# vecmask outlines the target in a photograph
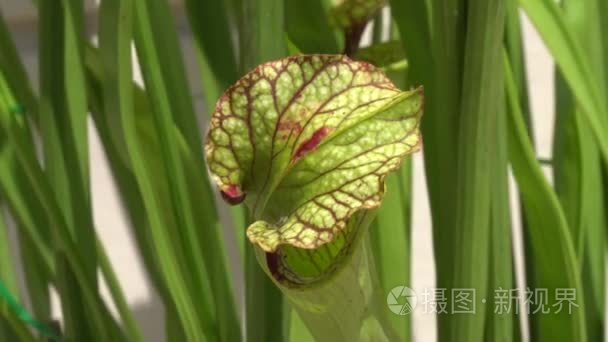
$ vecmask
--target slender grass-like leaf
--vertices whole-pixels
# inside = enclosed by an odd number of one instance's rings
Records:
[[[112,265],[103,246],[98,239],[97,246],[97,252],[100,270],[105,280],[114,303],[119,313],[125,328],[125,335],[128,341],[143,341],[141,332],[130,309],[125,296],[118,279],[112,267]]]
[[[508,112],[509,159],[521,194],[521,200],[526,210],[527,226],[530,245],[534,252],[530,257],[534,257],[535,270],[533,279],[528,279],[534,288],[547,289],[548,293],[555,293],[557,288],[568,288],[575,289],[579,299],[583,294],[580,271],[576,257],[573,240],[563,211],[555,194],[549,185],[537,161],[529,139],[518,102],[518,93],[508,59],[505,53],[504,58]],[[534,338],[539,340],[586,341],[584,303],[578,300],[578,306],[570,314],[565,311],[558,313],[538,315],[538,330]]]
[[[36,211],[42,208],[31,201],[24,195],[24,190],[31,190],[31,187],[26,187],[24,183],[25,177],[20,177],[17,175],[25,173],[23,169],[19,167],[15,154],[12,148],[5,145],[2,149],[2,172],[0,172],[0,183],[2,183],[2,189],[3,195],[9,205],[12,212],[20,226],[25,231],[23,232],[31,242],[30,246],[36,250],[36,258],[40,258],[43,268],[47,274],[54,273],[54,267],[52,250],[48,240],[49,236],[38,229],[39,225],[47,222],[41,211]],[[29,215],[32,213],[36,213],[36,215]]]
[[[12,260],[12,253],[9,240],[9,233],[7,223],[3,210],[4,208],[3,202],[0,198],[0,279],[5,287],[10,291],[14,293],[18,293],[17,286],[17,282],[14,267]]]
[[[554,138],[553,165],[555,187],[566,216],[575,244],[576,253],[582,273],[585,297],[587,335],[590,340],[601,340],[603,333],[605,280],[604,263],[606,217],[602,212],[605,205],[604,195],[601,189],[603,185],[601,155],[593,137],[593,133],[582,115],[581,110],[562,75],[558,74],[556,88],[556,121]],[[606,93],[606,84],[602,78],[604,68],[601,47],[601,37],[599,21],[598,2],[594,0],[584,1],[563,1],[564,20],[569,29],[578,37],[581,44],[585,48],[584,61],[596,70],[596,84],[602,89],[602,93]]]
[[[86,111],[86,99],[80,50],[83,37],[81,16],[83,9],[80,1],[69,2],[41,1],[39,5],[41,39],[39,60],[41,89],[40,126],[44,150],[45,172],[57,197],[61,212],[72,234],[71,238],[83,247],[87,275],[90,283],[97,287],[95,236],[92,221],[88,184],[88,165]],[[94,333],[89,322],[85,320],[87,308],[82,304],[81,291],[77,286],[63,255],[59,254],[57,258],[58,271],[57,282],[68,335],[77,339],[92,339]]]
[[[452,315],[450,319],[448,340],[453,341],[483,341],[486,309],[481,300],[491,293],[488,287],[490,253],[487,245],[491,241],[488,227],[492,221],[490,201],[494,183],[486,169],[491,166],[499,167],[504,164],[497,159],[497,154],[486,146],[494,143],[496,137],[492,133],[497,131],[498,116],[503,106],[502,97],[502,70],[500,62],[505,12],[504,1],[472,1],[467,4],[467,31],[463,75],[462,96],[460,112],[458,147],[457,192],[455,197],[456,221],[454,227],[456,234],[453,244],[457,247],[453,256],[453,287],[475,288],[476,313],[472,315]],[[496,210],[504,210],[505,199],[500,199],[491,203],[500,207]],[[495,232],[505,232],[504,228]],[[495,240],[502,236],[493,236]]]
[[[12,154],[5,154],[1,162],[7,166],[8,172],[2,172],[0,177],[3,183],[2,190],[15,214],[19,226],[18,233],[21,249],[21,253],[27,290],[33,303],[33,311],[38,319],[45,321],[50,320],[50,307],[49,288],[50,278],[54,271],[54,266],[49,242],[51,235],[45,219],[39,214],[43,211],[36,203],[35,199],[30,197],[31,190],[26,181],[22,171],[17,164],[16,158]],[[12,111],[23,116],[23,112],[15,111],[18,105],[11,91],[5,83],[4,78],[0,74],[0,110],[7,112]],[[6,135],[0,144],[5,149],[9,149]],[[2,117],[2,126],[7,125],[9,117]],[[34,216],[28,216],[33,212]],[[29,149],[34,147],[30,144]]]
[[[456,107],[460,107],[462,55],[462,43],[464,39],[464,7],[462,1],[391,1],[391,11],[407,54],[410,67],[408,77],[411,83],[424,85],[427,97],[433,101],[427,101],[425,108],[426,114],[421,127],[424,138],[424,153],[427,182],[433,225],[433,236],[435,256],[437,267],[437,288],[453,288],[451,284],[455,234],[452,226],[455,219],[455,208],[456,181],[454,172],[444,172],[440,170],[454,170],[456,166],[456,134],[459,125]],[[446,341],[449,321],[447,315],[438,315],[438,339]]]
[[[494,292],[489,292],[488,298],[493,298],[486,302],[492,304],[486,313],[486,324],[485,341],[492,342],[502,341],[507,342],[514,341],[517,316],[515,310],[504,310],[496,296],[503,296],[514,288],[515,282],[514,261],[511,234],[511,217],[509,208],[508,174],[507,170],[508,162],[508,151],[506,129],[506,110],[504,106],[498,113],[491,132],[495,139],[496,143],[489,146],[495,157],[491,166],[492,188],[490,202],[491,209],[489,226],[490,234],[490,244],[489,289]]]
[[[608,165],[608,140],[605,133],[608,129],[608,107],[597,83],[597,77],[588,63],[586,63],[580,43],[576,40],[572,31],[566,24],[562,12],[553,0],[520,0],[521,4],[530,18],[535,24],[548,47],[581,108],[581,112],[588,123],[596,139],[597,144],[603,157],[604,163]]]
[[[8,127],[3,127],[4,134],[8,134],[10,143],[16,150],[6,147],[2,150],[0,168],[0,175],[12,174],[10,159],[16,158],[31,189],[33,196],[40,204],[42,211],[49,225],[54,228],[54,237],[57,241],[58,248],[64,252],[66,265],[75,276],[76,285],[82,290],[82,298],[89,312],[90,323],[96,333],[94,341],[110,338],[122,341],[118,327],[113,320],[107,308],[84,273],[81,255],[71,238],[71,234],[62,216],[58,205],[55,201],[54,195],[34,155],[26,150],[27,143],[23,142],[23,129],[12,119]],[[37,213],[24,211],[23,217],[35,217]],[[5,189],[12,185],[12,178],[1,185]],[[20,206],[18,202],[10,203],[12,207],[29,209],[25,206]],[[7,197],[7,201],[11,201],[11,197]],[[3,176],[0,180],[7,179]]]
[[[161,150],[169,178],[171,199],[176,210],[177,221],[183,232],[182,240],[185,254],[192,266],[199,271],[192,275],[199,285],[191,290],[193,295],[206,298],[200,301],[215,303],[212,308],[215,312],[220,338],[230,340],[240,337],[240,331],[231,290],[230,279],[226,270],[226,258],[220,233],[216,227],[217,215],[210,187],[205,176],[206,167],[203,159],[200,134],[189,92],[181,89],[188,89],[182,58],[178,53],[179,47],[172,20],[167,20],[166,14],[169,10],[166,0],[152,2],[145,6],[137,3],[136,41],[144,78],[150,101],[156,129],[159,135]],[[199,290],[211,286],[214,296]],[[172,137],[178,131],[183,139]],[[185,143],[180,153],[179,140]],[[201,200],[205,205],[192,207]],[[209,309],[200,307],[198,311]]]
[[[522,108],[522,112],[525,117],[525,122],[532,137],[533,128],[530,116],[530,105],[528,95],[527,73],[526,62],[523,50],[523,35],[521,27],[519,4],[518,0],[506,0],[506,6],[505,41],[505,47],[509,55],[514,75],[520,96],[520,101]]]
[[[378,271],[381,291],[387,294],[396,286],[406,286],[411,287],[411,276],[410,272],[411,252],[411,176],[412,168],[411,161],[407,160],[398,172],[387,179],[386,185],[388,190],[382,205],[379,209],[374,222],[370,227],[370,236],[376,267]],[[412,337],[412,329],[410,315],[403,316],[390,314],[389,319],[392,323],[393,327],[402,341],[409,341]]]
[[[167,230],[171,222],[168,216],[173,214],[158,206],[160,202],[152,181],[149,167],[142,157],[151,155],[144,151],[139,141],[134,119],[133,108],[133,91],[131,67],[131,34],[133,27],[134,4],[130,2],[124,2],[118,7],[106,7],[107,11],[116,10],[121,11],[123,20],[117,23],[120,34],[113,35],[106,26],[103,32],[103,42],[109,51],[115,51],[106,57],[107,64],[115,60],[118,78],[114,80],[106,80],[102,85],[104,89],[105,110],[115,109],[121,118],[121,126],[124,131],[124,136],[127,153],[130,158],[134,176],[141,193],[150,226],[150,242],[158,256],[159,267],[164,276],[165,285],[177,308],[177,317],[186,336],[191,339],[205,340],[196,310],[190,304],[191,300],[188,290],[188,284],[183,273],[182,262],[175,249],[179,247],[171,243],[172,239]],[[107,21],[111,20],[111,14],[107,14]],[[106,68],[111,65],[105,64]]]
[[[14,294],[18,293],[15,271],[12,262],[12,257],[10,248],[9,233],[4,214],[2,211],[3,207],[2,201],[0,199],[0,286]],[[15,321],[12,312],[3,298],[0,304],[0,339],[7,341],[17,339],[18,333],[15,328],[21,328],[19,332],[25,340],[33,341],[33,337],[30,335],[28,340],[28,332],[23,324],[19,324],[15,327],[10,323]]]
[[[33,342],[37,340],[28,329],[26,325],[24,324],[16,317],[11,313],[7,313],[5,316],[4,313],[0,319],[0,339],[8,341]]]
[[[37,115],[37,100],[32,89],[24,67],[20,59],[3,17],[1,9],[0,10],[0,69],[13,90],[16,98],[23,107],[23,109],[35,116]]]
[[[224,89],[238,79],[238,61],[231,35],[231,28],[229,18],[228,5],[223,1],[209,1],[187,0],[185,3],[190,26],[194,35],[196,46],[200,55],[201,76],[203,87],[203,92],[206,98],[207,108],[211,108]]]
[[[118,71],[113,71],[115,67],[120,66],[129,61],[129,57],[122,57],[126,62],[116,62],[114,58],[117,54],[108,53],[108,59],[102,66],[99,50],[89,47],[86,51],[86,57],[88,77],[89,101],[93,118],[100,136],[115,179],[121,192],[123,204],[127,207],[131,225],[138,244],[139,251],[142,255],[146,269],[157,289],[166,301],[170,302],[160,268],[157,254],[155,253],[144,203],[138,184],[131,166],[120,116],[115,114],[120,111],[109,109],[119,104],[116,99],[106,98],[112,94],[102,90],[104,69],[106,75],[114,75]],[[149,114],[150,110],[145,94],[142,89],[133,84],[134,100],[134,112],[138,115],[136,120],[142,132],[148,132],[151,125]],[[107,23],[109,27],[125,29],[125,25],[116,25],[103,18],[100,22],[100,46],[104,46],[105,51],[111,52],[114,48],[106,47],[111,41],[106,40],[105,29]],[[110,80],[105,89],[113,90],[117,89]],[[125,39],[123,44],[130,46],[129,40]],[[100,14],[104,15],[106,7],[104,5]],[[146,152],[155,153],[155,149]],[[117,36],[110,33],[110,37]]]

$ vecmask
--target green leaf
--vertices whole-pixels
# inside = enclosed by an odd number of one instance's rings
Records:
[[[47,179],[39,165],[33,152],[27,149],[28,144],[24,140],[23,129],[14,118],[8,123],[9,127],[2,127],[4,134],[8,134],[10,144],[1,150],[0,159],[0,182],[12,207],[17,209],[17,216],[21,222],[26,222],[29,218],[41,215],[53,229],[55,239],[58,247],[63,253],[65,257],[57,261],[63,263],[56,268],[63,267],[70,269],[57,270],[57,275],[73,274],[75,279],[73,286],[77,286],[81,290],[82,296],[80,305],[85,307],[90,314],[87,318],[93,330],[98,338],[93,341],[112,339],[122,340],[121,331],[111,316],[95,287],[86,275],[83,263],[83,256],[72,239],[68,226],[63,217]],[[14,186],[13,182],[14,178],[8,177],[13,173],[14,159],[18,160],[18,165],[25,180],[32,191],[27,193],[27,198],[33,199],[42,210],[38,211],[31,211],[31,207],[23,204],[23,200],[18,197],[25,195],[13,190],[6,191]],[[8,195],[11,193],[17,193],[14,197]],[[31,226],[28,224],[21,224],[25,227]],[[38,235],[37,240],[41,240]]]
[[[579,104],[583,115],[594,135],[605,164],[608,164],[608,140],[605,133],[608,129],[608,107],[597,81],[601,72],[594,72],[589,63],[586,63],[583,53],[583,49],[571,30],[567,26],[562,12],[554,0],[520,0],[521,4],[530,18],[537,28],[554,57],[556,62]]]
[[[422,90],[401,93],[382,73],[366,63],[354,62],[344,56],[314,56],[293,57],[261,65],[243,78],[223,95],[213,116],[206,146],[206,154],[213,177],[227,200],[237,204],[247,196],[247,203],[258,220],[247,229],[248,238],[267,251],[275,251],[279,245],[287,244],[301,248],[314,248],[331,241],[346,225],[349,218],[357,211],[378,207],[384,190],[383,179],[387,173],[396,169],[404,156],[418,149],[420,142],[418,123],[422,108]]]
[[[601,156],[591,130],[562,74],[558,72],[556,79],[556,115],[553,157],[553,167],[555,187],[571,230],[578,260],[581,266],[585,295],[587,333],[590,340],[600,340],[603,335],[604,307],[605,280],[604,268],[605,232],[606,223],[604,214],[605,200],[604,195],[600,189],[603,186]],[[596,72],[594,76],[600,76],[595,80],[605,94],[606,88],[602,78],[604,65],[602,61],[599,1],[588,0],[586,1],[566,1],[562,3],[565,23],[579,39],[578,40],[585,49],[585,63],[591,65]]]
[[[438,289],[460,287],[452,282],[454,270],[454,256],[458,247],[454,242],[458,237],[458,232],[454,229],[457,186],[456,173],[444,170],[456,170],[458,163],[457,141],[458,137],[460,98],[462,94],[462,73],[466,9],[462,0],[445,1],[393,0],[391,4],[391,13],[396,23],[410,66],[408,76],[411,84],[423,84],[428,99],[425,109],[425,116],[421,128],[424,139],[424,158],[426,175],[433,226],[433,239]],[[449,326],[452,315],[437,315],[439,341],[448,340]]]
[[[509,55],[514,75],[520,96],[520,102],[522,106],[522,110],[525,116],[525,121],[530,133],[533,132],[532,124],[529,111],[530,113],[528,94],[527,76],[526,69],[525,58],[523,50],[523,35],[521,28],[519,5],[518,0],[506,0],[506,11],[507,11],[505,27],[505,47]]]
[[[532,256],[535,267],[534,278],[530,280],[533,288],[546,289],[553,294],[557,288],[576,288],[577,298],[581,298],[582,294],[581,274],[576,257],[573,241],[564,213],[555,194],[548,183],[536,159],[525,125],[519,104],[518,93],[506,53],[503,57],[505,67],[508,116],[509,158],[521,195],[521,200],[526,211],[527,227],[526,234],[533,252]],[[564,311],[558,314],[538,314],[538,331],[534,338],[540,340],[586,341],[584,302],[577,300],[578,307],[573,309],[572,314]]]
[[[407,159],[396,173],[388,177],[386,183],[387,191],[374,222],[370,227],[370,239],[372,243],[373,254],[382,290],[387,293],[396,286],[401,285],[411,287],[411,222],[412,190],[412,161]],[[404,316],[398,315],[390,315],[389,319],[392,323],[393,328],[399,335],[401,340],[408,341],[413,337],[411,315]]]
[[[450,315],[446,341],[480,341],[484,338],[485,317],[489,306],[484,306],[481,298],[487,298],[491,292],[489,285],[490,248],[491,236],[488,227],[492,217],[492,205],[501,206],[500,201],[491,202],[495,183],[487,169],[494,164],[505,166],[504,160],[499,160],[495,148],[498,118],[503,106],[503,70],[500,62],[505,13],[504,3],[500,0],[477,0],[468,2],[466,8],[467,28],[462,75],[462,92],[460,100],[458,128],[456,174],[457,190],[453,198],[455,209],[455,221],[453,225],[453,241],[449,241],[453,252],[451,262],[443,259],[443,267],[453,266],[451,283],[448,288],[475,288],[475,313],[471,315]],[[509,210],[502,206],[499,210]],[[503,237],[495,235],[496,240]],[[500,232],[505,233],[504,227]]]
[[[348,28],[354,26],[359,25],[366,22],[374,16],[380,9],[386,5],[387,0],[334,0],[334,7],[331,11],[331,22],[336,26],[344,28]]]
[[[291,42],[303,53],[338,53],[341,49],[336,38],[335,31],[330,27],[327,12],[324,7],[322,0],[309,0],[305,1],[295,0],[287,0],[285,3],[285,23],[288,36]]]
[[[231,29],[228,17],[227,4],[223,1],[209,1],[185,0],[189,22],[196,41],[200,56],[201,76],[203,83],[203,91],[206,96],[208,108],[226,87],[233,83],[238,77],[237,58],[231,38]]]
[[[64,219],[71,234],[70,238],[81,247],[80,253],[85,266],[83,270],[95,289],[97,285],[95,235],[93,224],[91,202],[89,190],[87,128],[87,114],[83,62],[84,24],[82,20],[84,10],[82,1],[64,1],[60,3],[44,0],[39,3],[40,29],[40,86],[41,92],[40,121],[41,133],[44,150],[45,172],[51,186]],[[90,322],[84,319],[88,314],[89,308],[85,306],[82,291],[78,286],[74,275],[66,260],[66,256],[61,253],[57,256],[57,285],[65,318],[66,333],[73,339],[91,339],[96,333]]]
[[[14,92],[17,101],[24,106],[26,110],[36,116],[38,104],[32,88],[26,73],[24,65],[22,64],[5,22],[0,9],[0,68]]]
[[[506,110],[504,106],[500,111],[492,128],[492,135],[497,143],[489,146],[495,158],[490,166],[490,170],[493,181],[490,201],[491,205],[490,222],[489,227],[490,231],[490,242],[489,289],[495,291],[500,289],[508,291],[515,287],[515,278],[509,201],[508,176],[508,149],[506,125]],[[514,341],[515,325],[518,316],[515,310],[504,310],[500,312],[496,312],[497,301],[495,292],[488,293],[494,298],[488,302],[494,303],[494,310],[486,310],[486,325],[485,341],[492,342],[509,342]]]
[[[108,98],[109,94],[102,90],[102,84],[103,66],[121,68],[125,62],[116,62],[112,54],[105,65],[101,65],[99,51],[89,46],[86,51],[87,70],[88,74],[89,100],[92,116],[101,139],[116,182],[121,193],[123,203],[127,209],[136,240],[148,272],[161,295],[167,294],[164,290],[165,285],[161,279],[157,257],[152,246],[150,228],[144,206],[142,196],[133,172],[127,150],[125,137],[120,121],[119,110],[110,110],[116,103]],[[133,84],[135,94],[134,105],[134,112],[140,113],[139,122],[141,131],[146,132],[150,124],[148,103],[142,90]],[[106,52],[113,51],[107,45],[105,33],[100,32],[100,46],[103,46]],[[105,31],[106,20],[100,20],[100,30]],[[130,40],[128,40],[128,56],[123,58],[130,62]],[[108,82],[107,89],[116,90],[113,82]],[[113,75],[112,69],[105,69],[105,75]],[[102,15],[107,7],[103,6],[100,14]],[[119,27],[124,29],[124,25],[111,27]],[[132,81],[129,77],[125,82]],[[154,149],[150,154],[157,153]],[[149,141],[154,141],[153,137]]]
[[[7,225],[7,221],[4,214],[4,203],[0,197],[0,280],[8,290],[14,293],[17,293],[17,283],[13,264],[12,255],[13,255],[10,247],[8,226]]]
[[[365,48],[359,49],[354,56],[356,59],[366,61],[374,65],[381,67],[387,67],[396,63],[403,62],[407,64],[405,51],[401,42],[396,40],[374,44]]]
[[[157,168],[166,173],[165,179],[168,198],[167,204],[172,210],[169,216],[181,229],[182,234],[168,237],[173,243],[174,252],[183,258],[179,264],[181,275],[174,274],[172,293],[181,297],[176,303],[177,311],[184,321],[188,339],[203,338],[202,332],[210,339],[220,338],[230,340],[240,337],[238,321],[234,307],[228,275],[226,271],[223,244],[216,229],[198,229],[207,226],[215,226],[217,219],[212,195],[204,174],[205,167],[198,128],[181,56],[175,54],[179,49],[176,33],[166,17],[168,6],[165,0],[158,0],[145,3],[136,2],[135,41],[147,91],[153,121],[160,148]],[[146,180],[146,197],[155,195],[148,192],[153,190],[151,178]],[[190,300],[211,305],[188,306]],[[134,159],[137,147],[130,146],[131,159]],[[140,164],[138,172],[151,173]],[[153,209],[150,205],[147,210],[150,216]],[[211,291],[201,289],[212,289],[215,296],[211,296]],[[203,330],[199,322],[205,322]],[[144,183],[140,185],[143,194]],[[179,282],[186,282],[185,288]],[[206,244],[214,248],[205,248]],[[204,206],[197,205],[202,201]]]

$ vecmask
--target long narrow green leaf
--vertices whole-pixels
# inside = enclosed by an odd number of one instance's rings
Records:
[[[526,65],[526,61],[523,50],[524,48],[522,27],[520,17],[519,0],[508,0],[506,3],[507,11],[505,29],[505,48],[509,56],[513,70],[513,75],[516,83],[525,124],[531,141],[534,143],[534,129],[530,111],[530,103],[528,93],[528,77]],[[529,278],[533,278],[533,275],[535,266],[533,262],[532,250],[525,239],[524,250],[524,255],[528,256],[524,260],[525,266],[525,270]],[[527,222],[525,208],[520,204],[520,216],[519,220],[526,231]],[[514,326],[516,338],[521,338],[522,332],[521,327],[518,326],[519,320],[516,320]],[[535,316],[528,316],[523,319],[535,320]],[[512,287],[516,287],[515,279]]]
[[[0,202],[0,279],[7,289],[17,294],[17,282],[13,262],[12,253],[9,240],[9,233],[6,219],[3,211],[4,207],[2,199]]]
[[[231,37],[231,29],[228,14],[228,7],[224,1],[207,1],[185,0],[189,22],[196,41],[196,46],[200,55],[201,76],[203,87],[203,92],[206,98],[206,102],[209,113],[224,89],[238,79],[238,61]]]
[[[50,230],[44,218],[40,215],[41,209],[37,207],[34,199],[29,196],[31,190],[24,179],[23,172],[18,169],[15,157],[11,157],[10,160],[2,160],[10,166],[10,174],[2,173],[3,183],[8,185],[2,187],[3,191],[16,215],[19,223],[18,235],[21,246],[21,253],[27,289],[33,304],[33,311],[38,318],[45,321],[50,320],[50,309],[49,286],[51,274],[55,271],[49,242],[50,238]],[[13,93],[6,83],[3,76],[5,72],[0,72],[0,111],[24,114],[24,112],[14,110],[19,107],[17,99],[13,97]],[[8,117],[2,117],[2,126],[7,125]],[[0,145],[8,144],[4,136]],[[36,213],[31,217],[27,217],[28,213]],[[28,147],[33,150],[33,144]],[[26,129],[30,128],[26,125]]]
[[[23,64],[20,59],[3,17],[1,9],[0,10],[0,69],[11,86],[15,94],[16,99],[22,104],[23,108],[34,115],[37,115],[37,100],[32,89]]]
[[[229,274],[226,270],[226,257],[220,232],[216,227],[218,218],[211,189],[205,172],[206,168],[203,157],[200,133],[193,107],[178,42],[171,18],[165,15],[169,10],[166,0],[149,2],[144,11],[144,6],[137,4],[137,21],[136,40],[146,86],[150,95],[156,128],[159,134],[162,150],[168,172],[172,200],[176,209],[178,222],[182,228],[184,251],[192,266],[201,271],[193,274],[199,285],[192,289],[192,293],[206,302],[214,303],[211,308],[216,316],[220,338],[231,340],[241,336],[233,298]],[[201,293],[200,288],[211,286],[214,296],[209,293]],[[172,137],[178,131],[183,139]],[[180,140],[185,143],[180,150]],[[197,308],[202,311],[210,308]]]
[[[122,340],[119,329],[99,295],[85,273],[80,252],[70,237],[71,233],[62,215],[50,186],[34,155],[26,149],[27,143],[23,141],[23,129],[13,118],[10,122],[8,127],[2,127],[4,134],[8,134],[10,145],[15,147],[15,151],[9,145],[3,149],[0,158],[0,175],[8,175],[12,174],[10,159],[16,158],[32,190],[31,196],[37,200],[49,225],[54,228],[54,237],[57,241],[58,248],[66,254],[64,260],[75,278],[75,286],[82,290],[82,300],[90,313],[88,317],[90,322],[96,333],[94,341],[102,341],[110,338],[118,341]],[[0,181],[7,180],[1,185],[5,189],[11,186],[13,179],[2,176]],[[24,211],[21,220],[30,217],[35,217],[37,213]],[[28,209],[24,206],[20,206],[16,203],[11,203],[12,207]]]
[[[65,219],[72,238],[83,246],[86,275],[96,291],[97,284],[95,243],[88,186],[88,166],[86,108],[81,60],[79,50],[82,38],[81,17],[83,9],[79,1],[68,2],[40,1],[39,6],[41,43],[40,48],[40,72],[41,92],[40,123],[44,152],[45,170],[61,209],[60,213]],[[64,256],[60,253],[57,257],[57,282],[68,335],[77,339],[92,339],[95,333],[86,319],[87,308],[82,305],[82,295],[68,266]]]
[[[528,222],[526,234],[530,239],[530,245],[534,252],[530,257],[534,258],[535,269],[534,278],[529,281],[535,289],[546,289],[548,294],[555,294],[558,288],[575,289],[577,306],[569,314],[566,310],[556,313],[538,315],[538,333],[533,337],[539,340],[586,341],[584,304],[580,299],[583,294],[579,268],[576,258],[573,240],[564,214],[557,197],[549,185],[538,163],[529,139],[518,102],[518,93],[508,59],[505,53],[504,58],[508,112],[509,158],[520,191]],[[548,305],[554,304],[548,301]]]
[[[42,212],[42,208],[32,201],[28,201],[27,195],[32,193],[23,190],[33,190],[27,184],[23,176],[24,170],[17,165],[17,160],[13,152],[10,147],[6,146],[3,149],[4,154],[0,161],[3,167],[3,172],[0,172],[0,181],[3,194],[7,201],[20,226],[25,231],[21,232],[27,237],[29,244],[36,252],[36,258],[40,258],[45,273],[49,274],[54,272],[54,268],[52,251],[48,240],[51,236],[45,232],[37,229],[41,223],[43,226],[47,222]],[[34,212],[36,215],[29,215]]]
[[[528,94],[527,77],[526,79],[527,71],[523,49],[523,35],[521,28],[519,5],[518,0],[507,0],[506,5],[507,11],[505,29],[505,47],[509,55],[514,75],[520,96],[520,101],[528,129],[532,136],[533,128],[530,116],[530,112]]]
[[[13,260],[10,248],[9,233],[3,211],[4,207],[0,199],[0,285],[13,293],[18,293],[14,268],[12,262]],[[9,340],[17,338],[15,333],[5,317],[12,314],[6,302],[0,300],[0,339],[8,341]]]
[[[32,342],[37,341],[24,323],[20,321],[13,314],[9,313],[4,316],[0,318],[0,338],[3,340],[9,341]]]
[[[601,190],[603,183],[601,157],[592,132],[562,75],[558,73],[556,84],[556,119],[554,139],[553,166],[555,187],[566,216],[574,240],[578,261],[581,266],[585,295],[585,303],[587,323],[587,335],[590,340],[599,340],[603,335],[605,273],[604,269],[605,233],[606,223],[603,211],[605,203],[604,195]],[[595,0],[567,1],[562,2],[565,24],[578,37],[581,44],[586,50],[584,55],[585,63],[591,64],[599,77],[596,82],[605,94],[606,88],[602,78],[604,66],[602,60],[599,6]]]
[[[421,126],[424,139],[424,155],[431,212],[433,220],[434,248],[437,267],[437,288],[451,288],[452,266],[455,236],[453,225],[455,218],[455,204],[456,184],[455,173],[440,170],[454,170],[457,165],[456,139],[459,124],[457,109],[460,105],[464,31],[464,1],[457,0],[443,1],[391,1],[391,12],[396,23],[407,55],[410,67],[409,78],[412,84],[424,84],[426,97],[433,100],[425,103],[425,117]],[[447,315],[438,315],[439,340],[446,340],[449,321]]]
[[[508,150],[506,130],[506,109],[499,110],[492,133],[495,138],[495,144],[489,145],[489,149],[494,152],[495,158],[490,166],[490,173],[492,180],[492,189],[490,201],[491,208],[489,230],[490,228],[490,244],[489,288],[495,293],[489,292],[491,299],[487,302],[495,304],[486,313],[487,317],[485,341],[492,342],[497,342],[501,341],[508,342],[514,341],[515,329],[515,324],[517,316],[515,310],[505,310],[496,299],[496,293],[503,294],[513,288],[515,283],[511,231],[511,224],[509,206],[508,173]]]
[[[11,91],[0,82],[0,136],[3,141],[0,158],[0,180],[3,191],[21,226],[30,229],[28,233],[37,243],[43,257],[42,261],[58,274],[73,274],[75,281],[70,285],[82,291],[82,304],[89,312],[91,326],[97,331],[95,335],[102,339],[107,338],[121,340],[119,329],[100,297],[94,284],[85,274],[83,263],[83,257],[80,251],[76,249],[70,230],[43,171],[39,164],[29,133],[28,121],[22,117],[22,113],[6,111],[6,104],[14,100]],[[55,244],[57,249],[65,256],[59,260],[68,273],[56,270],[44,253],[50,243]],[[38,227],[34,226],[31,218],[37,218],[43,227],[50,227],[53,234],[52,239],[44,238],[44,231],[39,231]],[[66,287],[56,286],[62,291]],[[14,174],[21,175],[15,178]]]
[[[127,340],[135,342],[144,340],[132,312],[129,307],[124,293],[110,261],[104,247],[98,239],[97,246],[97,253],[99,261],[99,267],[108,287],[114,303],[116,306],[125,328]]]
[[[475,315],[451,315],[447,340],[454,341],[481,341],[484,337],[485,315],[486,309],[481,298],[488,298],[489,254],[488,244],[491,241],[488,226],[491,222],[490,196],[494,183],[486,169],[494,164],[502,165],[496,154],[487,146],[495,143],[496,138],[493,133],[497,131],[498,116],[503,105],[502,98],[503,91],[501,87],[503,75],[500,61],[505,13],[504,2],[500,0],[494,1],[469,1],[467,8],[467,30],[463,77],[463,89],[459,123],[457,183],[458,191],[453,199],[456,203],[455,241],[451,241],[455,249],[452,264],[455,271],[452,279],[453,288],[475,288]],[[502,205],[495,201],[492,205]],[[493,236],[497,240],[503,237]]]
[[[567,27],[562,12],[553,0],[519,0],[528,15],[535,24],[545,42],[555,58],[556,62],[579,104],[583,115],[594,135],[605,164],[608,164],[608,140],[606,136],[608,129],[608,107],[597,83],[597,77],[589,64],[585,62],[581,45],[575,38],[573,32]]]
[[[378,271],[381,291],[388,294],[395,286],[406,286],[411,287],[411,276],[410,272],[411,250],[411,183],[412,164],[409,159],[403,163],[400,170],[395,174],[387,178],[386,186],[388,190],[374,222],[370,227],[370,235],[376,267]],[[412,339],[412,324],[410,316],[390,315],[389,318],[401,340],[408,341]]]
[[[135,39],[146,86],[152,106],[154,125],[158,135],[163,163],[161,167],[166,170],[170,197],[174,210],[176,222],[182,234],[173,237],[174,242],[180,244],[184,249],[179,251],[184,255],[189,265],[198,271],[188,275],[191,280],[188,293],[179,288],[174,294],[180,295],[177,305],[177,309],[183,319],[188,339],[202,339],[205,333],[212,339],[219,334],[232,334],[235,330],[222,329],[218,331],[208,330],[203,332],[197,322],[204,321],[213,326],[219,322],[212,310],[228,310],[233,308],[224,308],[220,305],[214,305],[214,300],[207,291],[200,290],[209,287],[208,280],[213,281],[213,279],[205,278],[206,270],[197,233],[196,219],[194,215],[193,201],[190,200],[186,166],[189,160],[184,160],[178,144],[180,137],[176,128],[183,129],[186,146],[192,150],[193,115],[192,104],[188,102],[189,97],[187,84],[184,79],[183,71],[165,67],[173,63],[163,51],[167,44],[175,41],[170,26],[152,26],[153,18],[158,18],[162,21],[160,13],[167,13],[163,8],[167,4],[162,1],[155,1],[147,4],[135,2],[136,22]],[[200,304],[194,307],[188,305],[187,297]],[[211,248],[217,248],[217,239],[207,242]],[[180,265],[182,269],[182,277],[188,273],[184,265]],[[189,184],[202,187],[202,182]],[[144,197],[150,196],[144,193]],[[180,125],[189,122],[184,126]]]

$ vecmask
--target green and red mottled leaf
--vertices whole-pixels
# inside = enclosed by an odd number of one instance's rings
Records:
[[[331,11],[331,23],[335,26],[347,28],[366,22],[374,16],[380,9],[386,5],[387,1],[385,0],[334,0],[334,6]]]
[[[384,191],[384,176],[398,168],[403,157],[417,150],[421,142],[418,126],[423,107],[423,89],[406,92],[399,91],[382,72],[366,62],[357,62],[340,55],[311,55],[291,57],[261,65],[241,79],[220,98],[212,117],[205,150],[210,170],[224,197],[232,204],[245,200],[257,221],[248,228],[247,234],[250,240],[269,252],[284,244],[300,248],[311,249],[332,241],[335,236],[345,228],[351,216],[358,211],[379,207]]]

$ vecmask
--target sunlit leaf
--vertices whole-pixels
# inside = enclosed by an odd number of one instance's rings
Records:
[[[301,248],[314,248],[331,241],[346,225],[349,218],[358,210],[375,208],[379,205],[384,191],[383,180],[387,173],[396,169],[404,156],[418,149],[420,142],[418,125],[423,103],[422,89],[409,92],[400,92],[383,73],[367,63],[355,62],[343,56],[322,55],[318,56],[297,56],[261,65],[241,79],[221,97],[213,115],[206,148],[206,153],[213,177],[228,202],[239,203],[247,197],[247,203],[258,221],[250,226],[247,233],[251,241],[268,251],[274,251],[279,245],[286,244]]]

